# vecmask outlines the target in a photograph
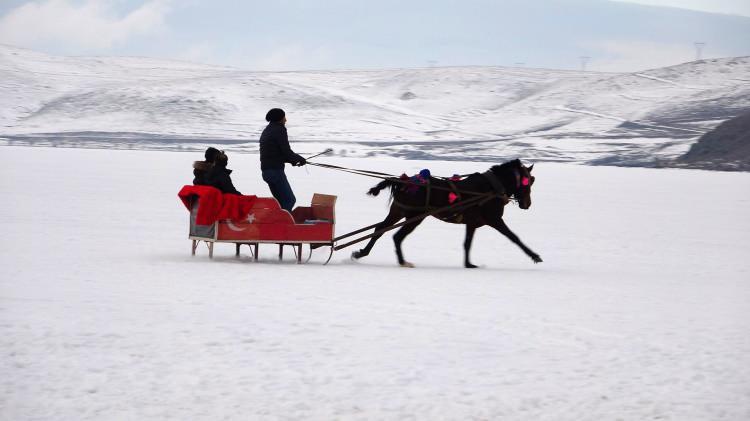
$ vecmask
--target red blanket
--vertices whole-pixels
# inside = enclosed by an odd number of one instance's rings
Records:
[[[178,194],[186,208],[190,211],[191,199],[192,196],[199,196],[200,203],[196,220],[196,224],[203,225],[209,225],[218,220],[223,220],[227,219],[239,221],[244,220],[250,212],[257,196],[251,195],[244,195],[224,194],[219,190],[213,187],[196,185],[185,185]]]

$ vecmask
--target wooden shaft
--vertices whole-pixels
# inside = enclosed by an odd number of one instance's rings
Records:
[[[333,239],[334,242],[360,233],[376,227],[379,223],[375,223],[375,224],[370,225],[351,232],[337,237]]]
[[[410,223],[427,217],[439,213],[452,210],[459,211],[474,205],[480,201],[480,199],[485,199],[481,195],[468,200],[463,203],[451,205],[433,210],[426,213],[409,218],[397,224],[391,225],[375,231],[374,233],[356,239],[341,245],[335,246],[333,249],[337,251],[341,249],[365,240]]]

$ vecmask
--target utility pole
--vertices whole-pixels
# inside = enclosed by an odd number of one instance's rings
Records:
[[[702,54],[704,46],[706,45],[705,42],[695,42],[694,45],[695,45],[696,53],[696,60],[701,60],[702,58]]]
[[[587,56],[580,56],[579,59],[580,59],[581,69],[582,71],[586,71],[586,66],[588,62],[591,57]]]

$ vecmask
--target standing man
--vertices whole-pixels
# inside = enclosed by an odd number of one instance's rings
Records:
[[[284,110],[277,108],[272,108],[266,115],[266,119],[269,123],[262,133],[260,140],[260,155],[262,178],[268,185],[274,198],[278,200],[282,208],[291,212],[296,201],[294,194],[285,174],[284,167],[286,162],[290,163],[295,166],[301,166],[306,164],[306,160],[291,150],[285,125],[287,121]]]

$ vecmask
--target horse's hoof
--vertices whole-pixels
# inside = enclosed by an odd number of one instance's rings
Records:
[[[409,268],[413,268],[416,266],[413,263],[409,262],[402,262],[404,263],[400,263],[401,268],[402,267]]]
[[[356,260],[363,256],[361,256],[361,251],[354,251],[353,253],[352,251],[351,258],[352,260]]]
[[[474,268],[478,268],[478,266],[470,263],[465,263],[465,268],[469,268],[472,269]]]
[[[543,262],[542,258],[540,256],[536,255],[532,256],[532,259],[535,264]]]

